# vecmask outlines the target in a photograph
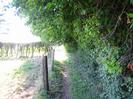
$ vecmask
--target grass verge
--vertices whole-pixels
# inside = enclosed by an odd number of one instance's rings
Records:
[[[14,70],[13,76],[15,77],[25,75],[32,69],[36,66],[29,60],[28,60],[18,68]]]
[[[62,73],[61,73],[63,70],[62,64],[60,62],[56,61],[54,63],[54,67],[52,72],[49,78],[50,80],[50,89],[48,97],[48,99],[60,99],[62,91],[63,83],[62,85],[63,76],[62,78]]]
[[[54,67],[52,72],[50,73],[49,74],[49,85],[50,89],[49,87],[50,90],[47,95],[45,91],[42,87],[39,91],[38,89],[38,91],[35,95],[34,99],[61,99],[62,90],[63,86],[62,81],[63,80],[62,73],[61,73],[63,70],[62,64],[60,62],[56,61],[54,63]]]
[[[34,83],[38,82],[37,83],[36,87],[38,87],[33,96],[33,99],[60,99],[62,92],[62,88],[63,86],[62,81],[63,79],[62,74],[63,68],[61,63],[57,61],[54,62],[54,66],[53,71],[49,73],[49,85],[50,89],[49,94],[46,94],[45,90],[42,87],[42,74],[40,73],[41,68],[40,67],[42,66],[38,66],[31,61],[29,61],[31,60],[27,61],[17,69],[14,71],[13,76],[15,78],[22,78],[22,80],[24,76],[24,80],[25,79],[23,83],[27,84],[24,86],[30,86],[30,84]]]
[[[67,64],[69,71],[69,82],[70,80],[69,84],[70,82],[69,90],[71,98],[72,99],[91,99],[88,93],[87,94],[88,90],[87,84],[86,80],[82,79],[84,78],[82,77],[80,71],[79,73],[80,70],[76,67],[75,66],[75,65],[68,60],[68,61],[65,62],[65,64]]]

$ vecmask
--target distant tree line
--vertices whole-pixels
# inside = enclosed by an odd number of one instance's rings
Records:
[[[1,58],[5,57],[9,58],[13,57],[16,58],[20,58],[33,57],[37,55],[38,57],[40,55],[42,51],[44,51],[45,48],[43,43],[41,42],[33,43],[23,44],[9,43],[1,43],[0,41],[0,56]]]

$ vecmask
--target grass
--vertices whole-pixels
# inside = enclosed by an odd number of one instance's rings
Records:
[[[47,95],[45,91],[42,87],[39,91],[38,89],[38,91],[33,99],[60,99],[62,91],[62,86],[63,88],[62,81],[62,76],[61,71],[63,70],[62,65],[60,62],[56,61],[54,63],[54,67],[52,72],[50,73],[49,78],[49,84],[50,90]]]
[[[46,94],[45,90],[42,88],[42,84],[40,84],[42,80],[38,81],[39,88],[38,88],[33,97],[33,99],[60,99],[62,91],[63,84],[62,83],[62,79],[63,79],[61,71],[62,73],[63,69],[63,68],[61,63],[57,61],[54,62],[54,67],[52,72],[49,75],[49,83],[50,89],[49,94]],[[13,75],[14,79],[16,77],[20,78],[23,77],[21,78],[25,77],[26,81],[26,85],[28,85],[32,83],[34,83],[35,79],[38,79],[35,76],[39,75],[37,74],[39,72],[38,69],[39,67],[35,65],[32,61],[29,60],[27,61],[17,69],[14,71]],[[42,74],[40,75],[38,76],[42,76]]]
[[[42,79],[42,74],[40,73],[41,71],[40,72],[41,66],[39,66],[32,61],[31,60],[27,60],[24,64],[22,64],[19,68],[15,70],[13,74],[14,78],[20,78],[22,79],[20,80],[25,79],[24,82],[21,83],[26,85],[23,86],[26,87],[30,87],[32,83],[35,84],[36,90],[35,90],[33,95],[33,99],[47,99],[47,95],[43,88],[42,89],[43,84],[42,86],[42,81],[41,77]]]
[[[50,78],[50,87],[49,96],[48,94],[49,99],[60,99],[62,91],[63,83],[62,85],[63,76],[62,78],[62,73],[61,73],[63,70],[62,64],[60,62],[56,61],[54,63],[54,67],[50,77],[49,80]]]
[[[34,95],[33,99],[47,99],[47,95],[45,91],[43,90],[45,89],[42,89],[38,90],[38,92]]]
[[[91,99],[88,93],[86,92],[88,92],[88,88],[87,83],[83,78],[79,72],[79,70],[75,67],[76,66],[69,61],[66,61],[65,64],[67,64],[69,69],[69,78],[70,84],[69,89],[70,87],[69,92],[70,90],[70,95],[72,98],[73,99],[84,99],[82,98],[87,99]]]
[[[29,60],[28,60],[17,69],[13,71],[15,72],[13,73],[14,77],[20,76],[21,74],[21,76],[26,74],[32,69],[34,68],[32,67],[36,66]]]

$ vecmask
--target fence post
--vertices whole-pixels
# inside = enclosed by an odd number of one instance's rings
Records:
[[[43,83],[44,87],[43,85],[44,88],[47,92],[47,94],[49,90],[49,86],[48,75],[48,61],[47,56],[45,56],[43,55],[42,59],[43,71],[42,69],[43,77]]]
[[[54,59],[55,49],[52,49],[52,70],[54,70]]]

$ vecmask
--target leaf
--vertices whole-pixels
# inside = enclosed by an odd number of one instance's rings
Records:
[[[130,0],[130,2],[133,6],[133,0]]]
[[[127,15],[131,18],[133,18],[133,13],[128,13]]]
[[[54,4],[50,2],[46,5],[46,9],[49,10],[53,8],[54,8]]]

